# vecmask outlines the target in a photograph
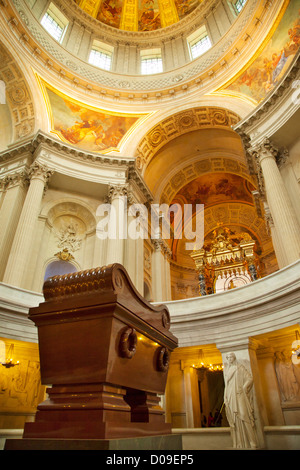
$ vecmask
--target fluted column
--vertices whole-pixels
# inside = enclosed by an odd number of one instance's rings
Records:
[[[170,267],[168,257],[170,257],[170,252],[165,242],[161,239],[153,239],[152,242],[154,249],[152,255],[152,286],[154,298],[154,301],[164,301],[171,300],[171,290]]]
[[[264,208],[265,216],[265,220],[267,225],[268,231],[271,236],[274,249],[279,269],[283,268],[284,266],[288,265],[288,262],[286,261],[285,252],[284,246],[282,245],[282,241],[280,237],[278,236],[270,210],[267,204],[266,203]]]
[[[7,264],[3,279],[3,283],[11,284],[20,287],[24,287],[24,277],[26,272],[27,264],[30,258],[30,253],[41,203],[46,185],[53,171],[38,162],[34,162],[29,171],[30,184],[26,196],[15,234]]]
[[[171,251],[167,248],[169,247],[165,246],[164,263],[165,286],[165,301],[167,301],[172,300],[171,289],[171,276],[170,267]]]
[[[259,148],[254,151],[255,157],[258,161],[262,171],[264,181],[266,197],[268,204],[280,243],[284,250],[285,259],[287,264],[291,264],[300,258],[300,227],[290,199],[279,170],[276,160],[278,152],[267,139],[266,139]]]
[[[6,176],[4,181],[5,191],[0,210],[0,279],[2,279],[5,269],[14,235],[25,198],[25,193],[28,183],[28,177],[26,171],[20,171],[7,176]]]
[[[106,264],[118,263],[123,264],[124,262],[124,247],[127,229],[127,216],[126,212],[127,204],[127,185],[118,185],[114,186],[110,186],[107,201],[111,205],[110,220],[109,231],[107,239],[107,251]]]
[[[127,236],[125,242],[124,265],[131,279],[139,293],[143,296],[144,286],[144,240],[147,227],[146,228],[147,218],[147,213],[143,213],[143,204],[138,203],[132,191],[129,191],[127,202]]]
[[[183,370],[184,382],[185,399],[186,419],[186,427],[189,428],[193,428],[194,426],[193,400],[192,399],[192,388],[191,367],[189,366],[185,366]]]
[[[152,286],[154,301],[164,301],[164,277],[163,273],[164,263],[164,258],[161,247],[161,240],[152,240],[154,248],[152,255]]]

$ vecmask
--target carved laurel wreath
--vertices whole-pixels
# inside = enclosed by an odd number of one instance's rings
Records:
[[[162,372],[166,372],[168,370],[169,366],[170,354],[167,348],[165,347],[160,347],[158,351],[157,365],[157,369]]]
[[[136,352],[137,341],[137,337],[135,329],[131,328],[126,328],[124,332],[122,333],[120,341],[120,353],[122,357],[131,358],[133,357]]]

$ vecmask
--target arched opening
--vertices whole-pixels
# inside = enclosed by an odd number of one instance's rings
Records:
[[[76,266],[70,262],[61,260],[57,260],[50,263],[47,267],[45,272],[44,279],[45,280],[50,277],[58,275],[62,275],[77,271],[78,270]]]

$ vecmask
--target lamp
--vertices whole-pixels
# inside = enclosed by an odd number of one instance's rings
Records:
[[[203,351],[201,350],[199,350],[199,352],[198,361],[191,366],[197,370],[206,371],[213,371],[211,372],[218,371],[222,371],[224,367],[222,363],[217,364],[213,364],[209,363],[209,364],[204,361]]]
[[[5,362],[1,362],[1,363],[5,368],[9,368],[13,367],[17,365],[19,365],[19,361],[15,362],[13,361],[14,345],[15,344],[11,344],[8,349],[7,360],[6,358]]]

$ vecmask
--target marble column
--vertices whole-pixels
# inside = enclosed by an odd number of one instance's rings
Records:
[[[162,250],[161,244],[161,240],[152,240],[152,245],[153,243],[154,249],[152,255],[152,286],[154,301],[159,302],[164,300],[164,276],[163,272],[164,264],[164,256]]]
[[[280,237],[278,236],[276,228],[269,208],[267,204],[266,203],[264,209],[265,215],[265,219],[268,229],[269,233],[271,236],[274,249],[279,269],[280,269],[288,265],[285,254],[284,245],[282,245],[282,241]]]
[[[171,287],[171,278],[170,265],[171,253],[168,249],[165,254],[164,263],[165,282],[166,290],[166,297],[165,301],[169,301],[172,300]]]
[[[279,161],[279,169],[284,182],[296,215],[299,225],[300,223],[300,186],[297,179],[290,157],[289,153],[286,149],[282,154]]]
[[[14,234],[16,229],[26,194],[26,189],[28,185],[27,174],[25,170],[8,175],[3,183],[5,189],[0,210],[0,278],[2,280],[12,243]]]
[[[300,227],[293,207],[275,159],[278,155],[278,150],[274,148],[267,138],[253,153],[261,168],[263,176],[267,201],[277,234],[284,251],[284,256],[287,264],[291,264],[300,258]]]
[[[32,243],[42,200],[46,184],[53,173],[52,170],[36,161],[31,165],[29,172],[30,183],[22,209],[14,237],[7,264],[3,278],[3,282],[9,284],[19,287],[24,287],[24,278],[30,257]]]
[[[147,213],[144,206],[138,202],[130,192],[127,201],[128,206],[127,217],[127,237],[125,241],[124,265],[130,277],[139,293],[143,296],[144,290],[144,242],[147,232]]]
[[[111,187],[110,185],[107,199],[107,203],[111,205],[110,219],[109,230],[107,240],[107,250],[106,263],[107,265],[117,263],[124,264],[124,248],[127,231],[127,194],[128,190],[127,185],[116,185]]]
[[[184,369],[183,369],[185,398],[186,421],[186,427],[189,428],[193,428],[194,426],[194,420],[193,403],[192,382],[192,378],[191,376],[192,372],[192,368],[189,366],[185,365]]]

